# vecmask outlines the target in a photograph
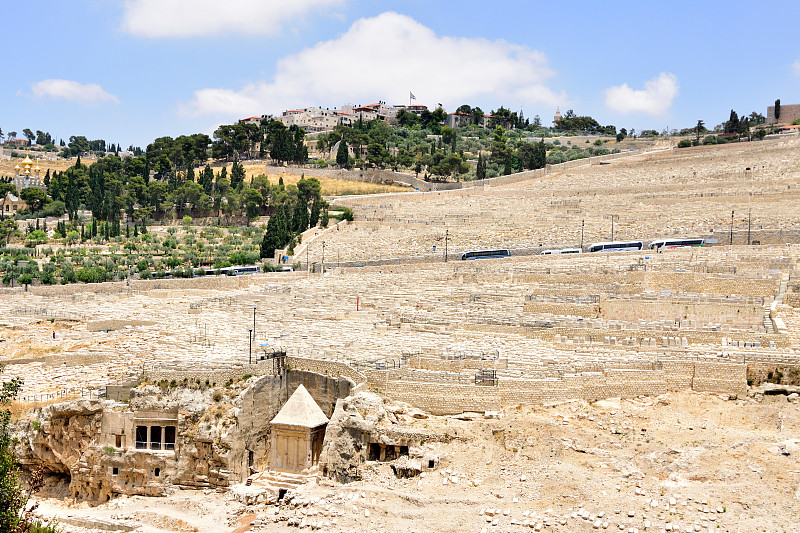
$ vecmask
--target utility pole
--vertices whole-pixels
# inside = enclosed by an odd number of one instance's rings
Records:
[[[324,274],[324,259],[325,247],[325,243],[323,240],[322,245],[322,261],[321,259],[322,267],[322,271]]]
[[[748,234],[747,241],[748,247],[751,243],[751,209],[749,209],[748,212]]]
[[[309,255],[309,246],[310,245],[306,244],[306,250],[307,268],[307,272],[310,272]]]
[[[582,253],[583,250],[584,236],[584,232],[585,220],[582,220],[581,229],[581,242],[580,247]]]
[[[445,244],[445,259],[444,257],[445,262],[448,262],[448,243],[449,233],[449,229],[446,229]]]
[[[246,328],[248,329],[249,337],[249,364],[252,364],[252,349],[253,329],[251,328]]]
[[[619,215],[613,214],[609,214],[611,215],[606,215],[605,218],[610,218],[611,220],[611,240],[613,243],[614,239],[614,223],[615,219],[619,219]]]
[[[730,235],[730,246],[732,246],[733,229],[734,219],[734,210],[732,210],[731,216]]]
[[[256,311],[257,307],[255,306],[253,306],[253,339],[255,339],[256,331]]]

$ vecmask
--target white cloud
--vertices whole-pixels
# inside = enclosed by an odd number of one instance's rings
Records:
[[[793,63],[792,68],[794,74],[800,76],[800,58]]]
[[[118,98],[114,95],[107,92],[99,84],[82,84],[76,81],[57,79],[48,79],[33,83],[31,87],[33,96],[37,98],[47,98],[64,99],[70,101],[88,103],[111,102],[119,103]]]
[[[661,73],[659,76],[646,82],[644,90],[633,90],[627,84],[611,87],[605,90],[606,100],[606,107],[621,113],[643,113],[651,115],[662,115],[668,110],[679,91],[677,77],[670,73]]]
[[[286,21],[301,17],[315,10],[342,5],[347,0],[145,0],[125,0],[121,27],[123,31],[135,35],[153,38],[202,36],[227,32],[266,35],[278,33]]]
[[[193,99],[179,108],[183,114],[192,116],[212,114],[234,117],[279,112],[288,108],[316,105],[337,106],[347,102],[365,104],[381,99],[398,104],[408,101],[409,90],[414,93],[419,102],[430,106],[442,102],[450,110],[464,103],[473,105],[480,98],[508,106],[526,104],[542,104],[553,107],[567,100],[566,94],[551,90],[544,82],[554,74],[542,52],[505,42],[473,38],[443,37],[407,16],[388,11],[376,17],[357,20],[346,33],[336,39],[320,43],[279,61],[273,80],[250,83],[239,90],[223,88],[209,88],[196,91]]]

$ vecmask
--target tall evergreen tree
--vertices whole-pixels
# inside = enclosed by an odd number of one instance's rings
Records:
[[[781,103],[780,99],[776,99],[774,107],[775,116],[776,122],[780,119],[781,111]]]
[[[238,162],[239,161],[234,161],[233,165],[232,165],[230,181],[231,181],[231,187],[237,190],[240,189],[244,182],[245,176],[245,171],[243,165]]]
[[[348,149],[347,144],[344,139],[340,139],[339,145],[336,156],[336,162],[341,168],[345,168],[348,164],[349,158],[348,153]]]
[[[484,159],[483,154],[479,154],[476,170],[476,179],[486,179],[486,164]]]
[[[298,198],[295,203],[292,218],[292,224],[291,228],[294,233],[300,233],[309,228],[309,213],[307,203],[300,198]]]
[[[211,194],[213,185],[214,178],[214,174],[212,168],[207,164],[200,176],[199,181],[202,186],[205,193],[207,194]]]
[[[309,227],[316,227],[320,217],[321,206],[322,198],[315,196],[312,201],[309,219]]]

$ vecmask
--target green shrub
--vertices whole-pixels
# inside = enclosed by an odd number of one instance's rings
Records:
[[[682,139],[678,144],[678,148],[686,148],[692,146],[692,141],[688,139]]]

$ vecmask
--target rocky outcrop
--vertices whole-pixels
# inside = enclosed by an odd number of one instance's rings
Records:
[[[323,448],[320,458],[320,468],[323,474],[342,483],[346,483],[361,479],[363,465],[368,460],[392,460],[411,455],[418,455],[415,465],[421,464],[434,466],[439,461],[434,457],[422,457],[423,453],[419,448],[421,442],[426,441],[441,440],[442,436],[413,429],[407,425],[415,419],[428,418],[426,414],[404,403],[387,400],[376,394],[368,392],[359,393],[339,401],[327,426]]]
[[[323,406],[331,406],[338,394],[349,390],[348,384],[334,378],[308,372],[289,372],[282,375],[255,376],[219,387],[211,387],[187,380],[159,386],[147,384],[132,389],[128,403],[105,400],[75,400],[56,404],[34,411],[16,425],[18,441],[17,453],[26,469],[40,468],[48,479],[47,485],[68,486],[69,495],[79,500],[103,503],[118,494],[153,496],[163,496],[174,487],[220,488],[243,482],[255,471],[269,468],[270,421],[297,386],[307,382]],[[137,426],[156,428],[164,439],[164,445],[137,444]],[[174,431],[174,444],[166,445],[166,430]]]
[[[16,451],[22,465],[26,467],[41,467],[45,473],[68,475],[76,469],[82,455],[92,444],[99,433],[104,409],[109,408],[114,402],[82,399],[53,405],[45,407],[33,418],[21,421],[17,426],[17,444]]]

